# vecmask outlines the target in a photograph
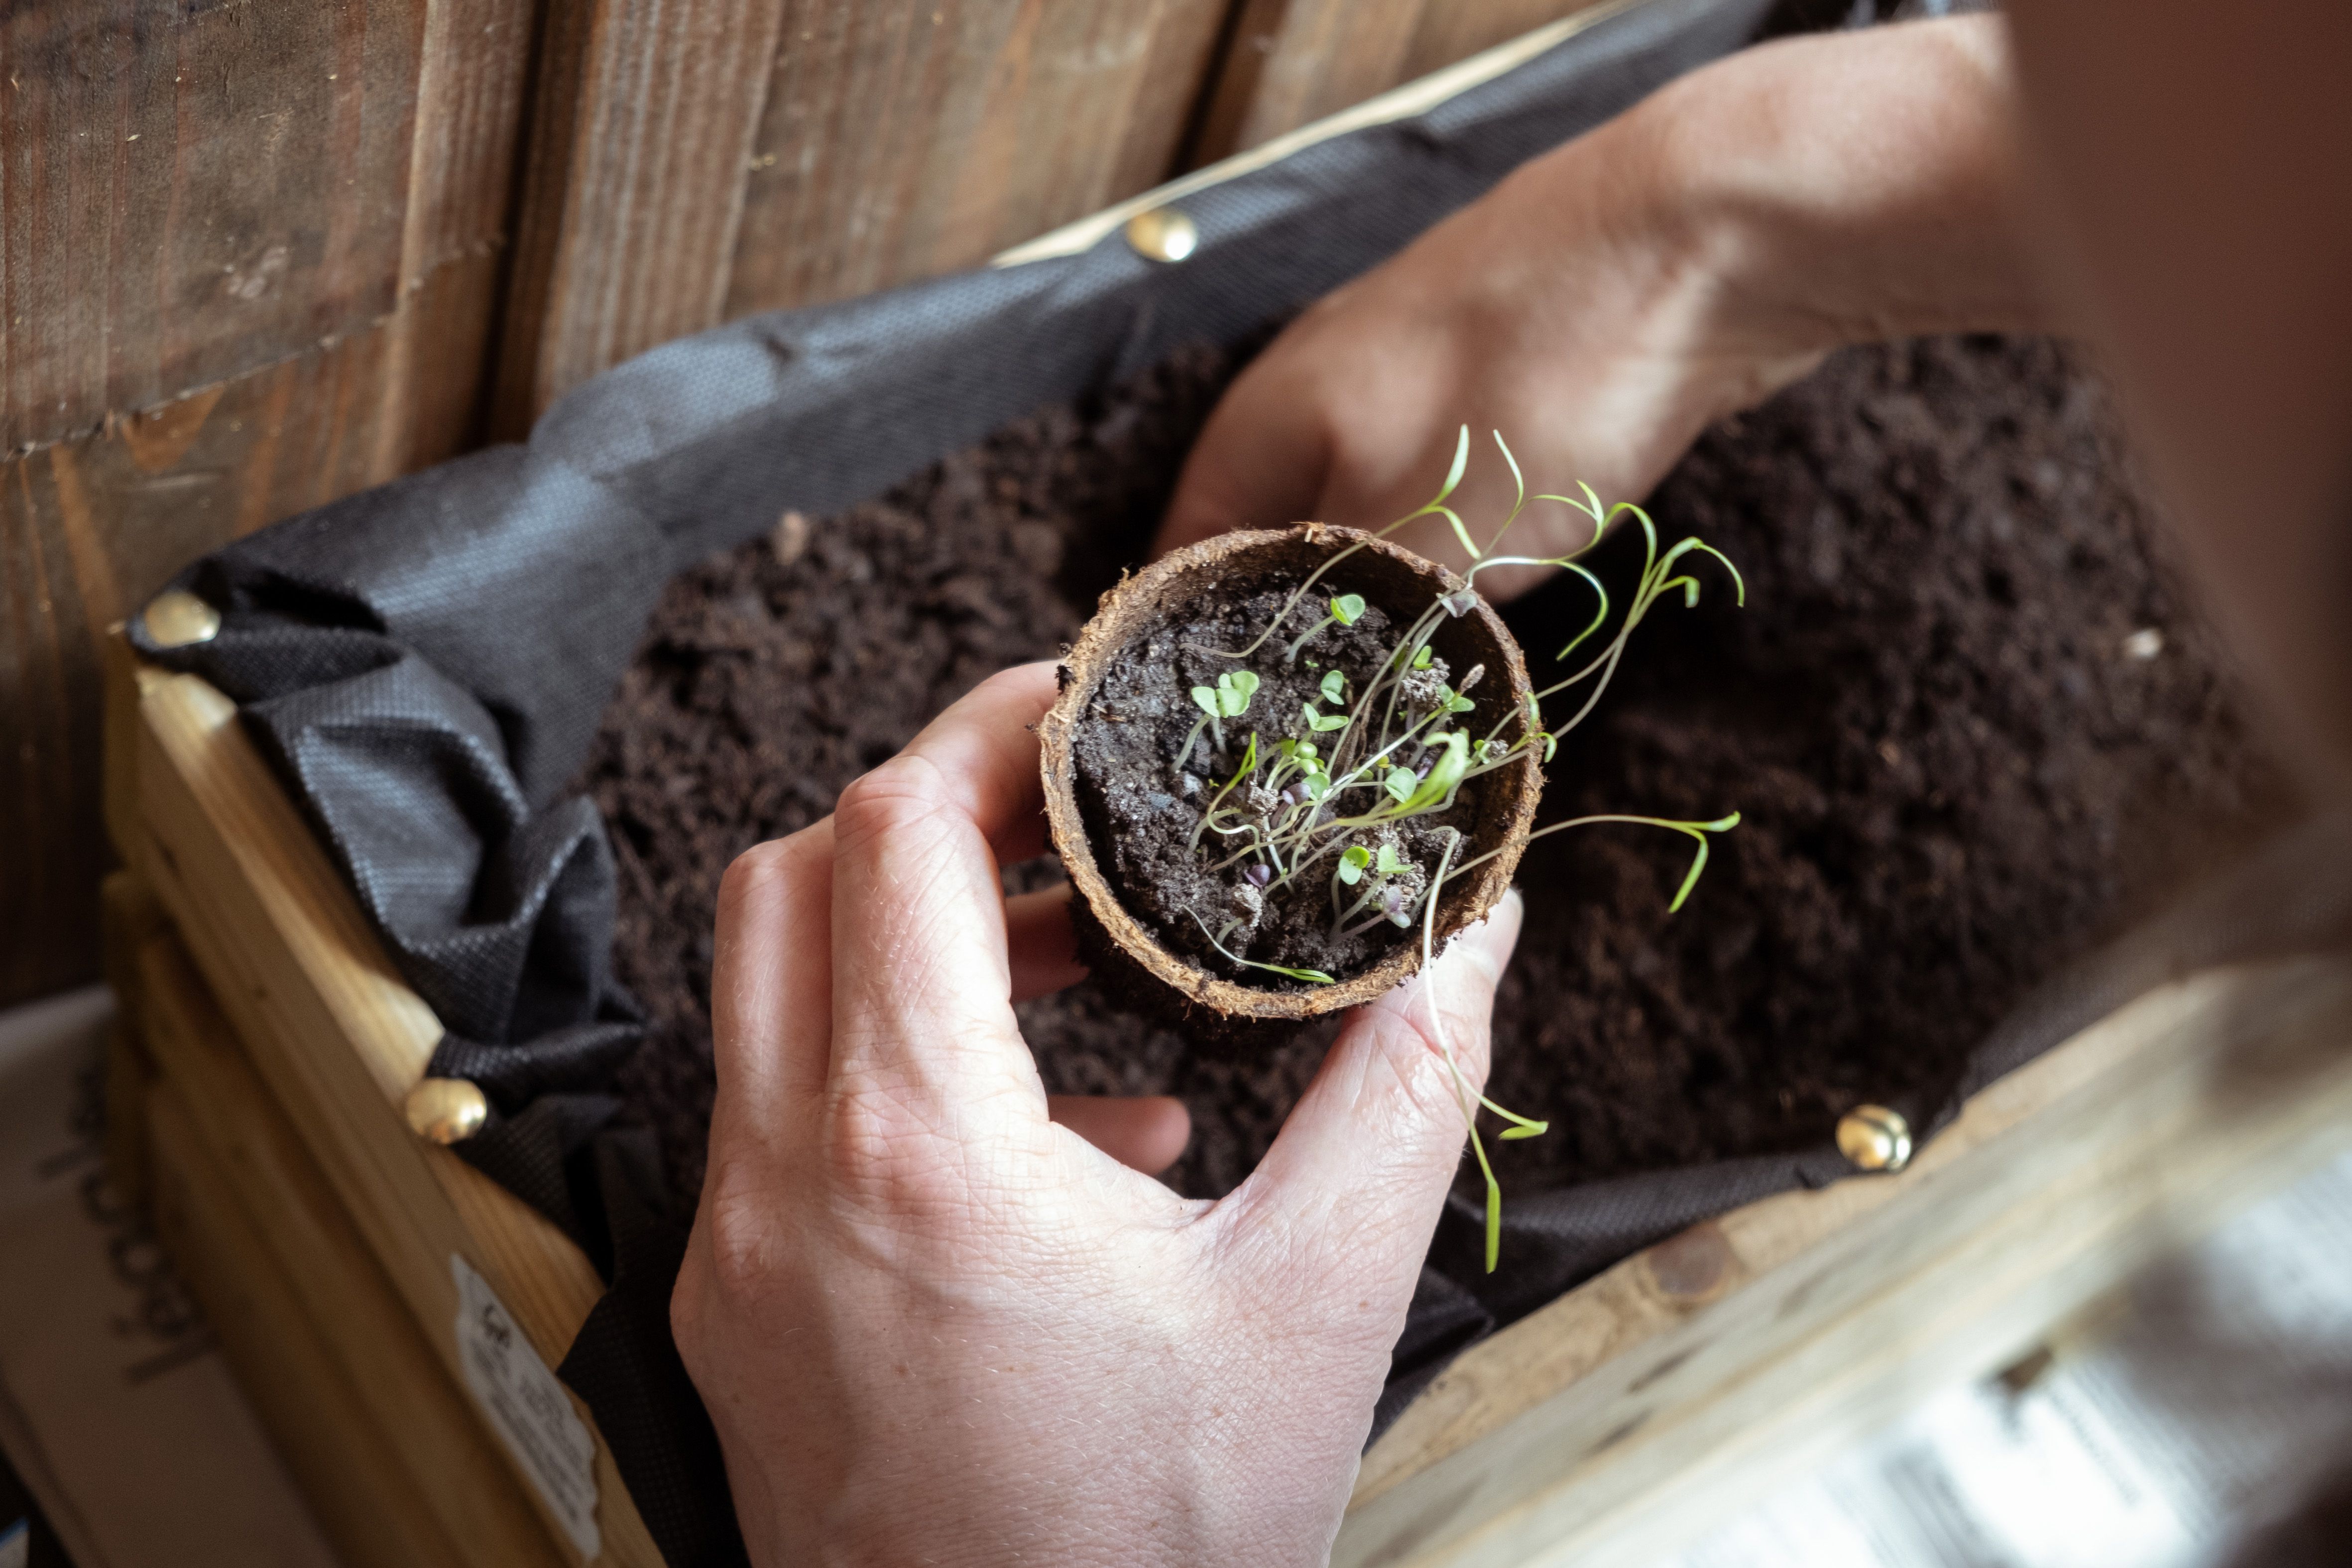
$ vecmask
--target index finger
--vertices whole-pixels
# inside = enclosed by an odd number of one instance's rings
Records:
[[[899,755],[850,785],[835,806],[834,840],[831,1089],[836,1093],[878,1088],[898,1112],[935,1128],[983,1104],[1032,1102],[1035,1120],[1045,1119],[1044,1089],[1014,1020],[999,858],[1043,842],[1043,789],[1034,726],[1055,700],[1054,666],[1040,663],[1003,672],[950,707]]]

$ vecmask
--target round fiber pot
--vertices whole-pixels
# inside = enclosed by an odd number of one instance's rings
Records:
[[[1308,984],[1249,968],[1237,979],[1207,967],[1214,955],[1188,951],[1139,914],[1150,902],[1123,886],[1111,836],[1126,830],[1085,758],[1102,756],[1105,731],[1089,745],[1089,729],[1139,720],[1129,697],[1139,666],[1154,669],[1190,648],[1200,679],[1213,667],[1196,633],[1203,619],[1297,583],[1350,546],[1361,546],[1320,578],[1269,642],[1276,649],[1316,623],[1333,596],[1358,595],[1399,635],[1440,597],[1463,595],[1468,607],[1439,617],[1428,647],[1457,680],[1483,665],[1463,730],[1479,738],[1507,712],[1498,740],[1516,742],[1525,732],[1529,682],[1522,655],[1499,616],[1454,574],[1406,550],[1358,531],[1307,522],[1286,530],[1230,533],[1171,553],[1108,592],[1061,665],[1059,696],[1039,726],[1046,811],[1053,841],[1076,894],[1072,910],[1080,954],[1116,999],[1180,1025],[1200,1039],[1254,1042],[1318,1016],[1370,1001],[1412,976],[1422,963],[1423,920],[1360,940],[1385,945],[1330,984]],[[1465,783],[1446,824],[1463,836],[1451,864],[1491,857],[1438,889],[1435,945],[1482,918],[1507,889],[1531,828],[1543,775],[1534,747]],[[1234,721],[1235,732],[1297,729],[1296,691],[1275,702],[1275,682],[1311,675],[1269,674],[1265,706]],[[1166,804],[1180,792],[1206,802],[1223,779],[1189,776],[1193,742],[1168,744]],[[1284,669],[1314,670],[1318,645],[1313,639]],[[1169,733],[1171,700],[1153,701],[1149,721]],[[1163,804],[1180,825],[1199,821],[1201,810]],[[1324,860],[1314,872],[1328,879],[1336,862]],[[1386,635],[1368,616],[1363,636]]]

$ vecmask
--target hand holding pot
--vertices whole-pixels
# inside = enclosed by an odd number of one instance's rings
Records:
[[[708,1180],[672,1309],[677,1342],[719,1431],[739,1512],[754,1561],[1297,1563],[1321,1560],[1337,1525],[1417,1272],[1465,1136],[1451,1078],[1428,1036],[1431,984],[1466,1078],[1483,1079],[1491,996],[1519,921],[1516,897],[1459,939],[1422,980],[1353,1015],[1265,1161],[1243,1186],[1218,1203],[1184,1199],[1055,1121],[1011,1002],[1071,979],[1067,929],[1048,902],[1003,900],[997,868],[1043,847],[1035,723],[1054,699],[1053,668],[1041,664],[998,676],[940,717],[900,756],[851,786],[828,821],[744,856],[720,891],[713,1007],[719,1079]],[[1131,1108],[1092,1112],[1097,1133],[1141,1164],[1172,1158],[1167,1121]]]
[[[1610,123],[1531,162],[1382,266],[1318,302],[1278,338],[1228,391],[1188,462],[1160,542],[1171,549],[1231,528],[1273,527],[1307,519],[1374,530],[1413,510],[1436,491],[1465,422],[1481,449],[1454,502],[1482,542],[1510,508],[1513,482],[1486,433],[1499,429],[1537,491],[1590,483],[1606,502],[1643,500],[1710,422],[1762,400],[1844,343],[1916,333],[2048,326],[2018,205],[2021,177],[2002,23],[1989,16],[1795,40],[1749,49],[1669,85]],[[1513,552],[1552,556],[1589,539],[1591,524],[1561,508],[1535,506],[1514,529]],[[1430,517],[1395,536],[1432,560],[1462,564],[1445,523]],[[1534,579],[1495,572],[1480,585],[1507,594]]]

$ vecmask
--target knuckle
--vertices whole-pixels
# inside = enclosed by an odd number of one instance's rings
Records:
[[[700,1220],[705,1232],[707,1265],[702,1269],[683,1268],[672,1301],[673,1326],[678,1325],[682,1313],[689,1326],[699,1322],[715,1306],[740,1309],[756,1304],[772,1290],[782,1272],[782,1234],[774,1204],[767,1194],[740,1188],[717,1192],[706,1205]]]
[[[721,877],[718,903],[722,911],[737,910],[784,882],[799,869],[809,852],[805,831],[784,838],[766,841],[741,852],[730,863]]]
[[[827,1130],[830,1161],[845,1193],[893,1210],[919,1209],[953,1196],[950,1167],[934,1156],[932,1131],[903,1099],[878,1086],[848,1088],[835,1095]]]
[[[850,844],[887,835],[934,816],[951,804],[935,766],[919,755],[903,752],[850,783],[837,800],[835,816],[836,842]]]

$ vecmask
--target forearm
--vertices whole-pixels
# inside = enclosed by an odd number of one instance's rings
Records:
[[[1789,41],[1745,51],[1678,80],[1612,121],[1523,165],[1496,188],[1303,315],[1235,384],[1193,451],[1162,537],[1171,546],[1235,526],[1268,526],[1305,516],[1372,528],[1412,511],[1444,475],[1460,427],[1502,433],[1533,483],[1554,489],[1586,481],[1610,501],[1644,497],[1707,425],[1768,397],[1847,342],[1944,331],[2058,329],[2037,279],[2026,229],[2005,30],[1997,19],[1970,17]],[[1474,465],[1451,504],[1483,533],[1511,512],[1513,475],[1493,461]],[[1539,510],[1517,525],[1516,549],[1538,555],[1579,547],[1576,519]],[[1441,521],[1410,525],[1400,541],[1441,560],[1455,548]],[[1542,574],[1507,567],[1481,578],[1487,591],[1508,595]]]
[[[2025,216],[2025,182],[2005,23],[1979,16],[1792,40],[1751,50],[1673,84],[1628,116],[1628,127],[1651,144],[1659,189],[1678,203],[1696,262],[1717,290],[1715,317],[1789,353],[1930,332],[1980,330],[2049,331],[2063,328],[2040,281]]]

